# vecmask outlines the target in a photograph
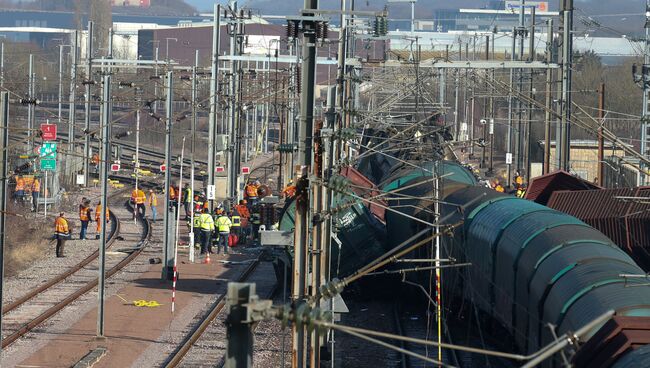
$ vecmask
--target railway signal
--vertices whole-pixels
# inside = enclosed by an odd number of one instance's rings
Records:
[[[216,166],[215,168],[215,172],[217,173],[221,173],[225,172],[225,167],[221,166]]]
[[[166,166],[164,163],[159,166],[160,172],[164,173],[166,170]]]
[[[110,169],[113,172],[118,172],[120,170],[120,166],[121,166],[119,162],[115,162],[111,164]]]
[[[250,174],[250,167],[242,167],[241,170],[241,174],[246,175]]]

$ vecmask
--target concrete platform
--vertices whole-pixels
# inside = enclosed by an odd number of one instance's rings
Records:
[[[244,264],[224,265],[219,260],[241,261],[253,259],[254,255],[239,255],[219,256],[212,256],[212,264],[188,263],[185,255],[179,258],[180,262],[178,266],[180,278],[177,284],[175,314],[171,314],[171,283],[160,281],[161,265],[153,265],[133,282],[121,288],[117,294],[107,298],[105,306],[105,339],[96,339],[97,307],[93,308],[63,333],[55,336],[41,336],[50,340],[46,345],[21,362],[18,366],[28,367],[69,367],[75,364],[92,350],[99,347],[107,347],[107,353],[94,367],[130,367],[146,349],[157,342],[167,340],[169,334],[178,334],[177,338],[182,339],[183,332],[174,321],[180,318],[190,321],[185,312],[194,303],[202,299],[204,305],[206,294],[211,301],[226,291],[227,283],[231,278],[236,278],[248,266]],[[137,307],[132,302],[137,300],[155,301],[162,305],[156,307]]]

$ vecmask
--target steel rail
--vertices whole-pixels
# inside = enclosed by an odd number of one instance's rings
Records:
[[[219,296],[212,305],[209,310],[204,316],[201,323],[195,326],[195,327],[185,338],[182,343],[176,351],[170,355],[163,365],[164,367],[169,368],[178,367],[191,348],[198,340],[223,309],[226,305],[226,293]],[[250,276],[260,263],[260,259],[259,257],[254,261],[238,276],[237,282],[243,282]]]
[[[38,295],[63,281],[86,266],[97,258],[99,254],[98,249],[80,262],[70,268],[65,272],[55,277],[5,306],[2,307],[2,316],[17,308]],[[107,243],[107,247],[110,247],[115,241],[120,232],[120,221],[111,210],[109,214],[111,219],[111,223],[114,224],[111,228],[111,232]],[[118,195],[117,192],[114,196]]]
[[[45,311],[35,318],[22,326],[16,331],[2,339],[1,347],[4,348],[9,345],[64,308],[71,303],[97,286],[99,280],[95,279],[76,291]],[[109,270],[106,274],[106,278],[109,278],[126,266],[139,255],[144,248],[145,243],[150,239],[152,227],[148,219],[144,218],[138,217],[142,221],[143,227],[143,233],[141,237],[140,247]]]

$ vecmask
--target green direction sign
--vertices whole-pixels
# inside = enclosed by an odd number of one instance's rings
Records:
[[[40,157],[46,159],[54,159],[56,158],[57,150],[57,143],[45,142],[40,148]]]
[[[56,169],[56,159],[41,159],[40,162],[40,166],[41,170],[46,170],[55,171]]]

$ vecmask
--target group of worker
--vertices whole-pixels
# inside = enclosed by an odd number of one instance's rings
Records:
[[[84,197],[79,205],[78,211],[79,209],[80,232],[79,239],[83,240],[87,239],[88,225],[93,219],[97,223],[95,239],[99,239],[102,228],[102,223],[101,219],[102,213],[102,205],[101,201],[98,201],[95,207],[94,216],[91,207],[91,201]],[[72,233],[68,219],[65,216],[65,212],[60,212],[54,223],[55,231],[55,239],[57,240],[56,249],[56,257],[64,257],[65,240],[71,239]],[[110,210],[105,207],[106,224],[110,223]]]
[[[156,223],[157,217],[157,212],[158,200],[157,195],[153,189],[149,189],[149,196],[148,199],[144,191],[140,188],[136,188],[132,191],[130,200],[134,207],[133,208],[134,212],[133,213],[134,218],[139,214],[143,219],[146,214],[146,206],[148,205],[151,211],[152,215],[152,222]]]
[[[35,177],[31,180],[27,181],[25,177],[20,176],[16,176],[15,179],[16,184],[13,198],[15,203],[21,202],[22,204],[26,199],[31,197],[32,205],[32,212],[35,212],[37,208],[38,198],[40,197],[41,185],[39,179]]]
[[[244,200],[240,200],[238,204],[233,206],[228,214],[219,204],[212,215],[208,208],[208,201],[203,193],[194,194],[188,183],[181,192],[178,188],[170,187],[169,197],[172,202],[178,202],[179,196],[188,221],[191,216],[191,212],[195,211],[193,227],[196,242],[201,244],[201,254],[212,253],[212,241],[216,239],[217,253],[223,250],[224,254],[228,253],[229,246],[233,246],[240,242],[245,243],[250,232],[254,235],[252,240],[256,240],[260,225],[260,216],[257,205],[260,195],[258,191],[262,186],[258,180],[247,183]],[[102,206],[101,201],[97,203],[93,217],[90,200],[83,198],[79,206],[80,236],[81,240],[87,239],[88,225],[94,219],[97,223],[97,234],[101,233],[101,216]],[[148,198],[144,191],[136,187],[131,194],[131,201],[134,206],[134,217],[138,215],[144,217],[146,213],[146,206],[150,206],[153,221],[156,222],[158,199],[154,190],[150,188]],[[57,241],[56,252],[57,257],[64,257],[65,241],[71,238],[71,233],[69,221],[65,216],[64,212],[60,212],[55,221],[55,237]],[[110,210],[106,208],[106,222],[110,222]]]
[[[519,171],[516,171],[513,181],[513,185],[515,189],[513,193],[516,197],[520,198],[524,198],[526,191],[526,187],[524,184],[524,180]],[[497,178],[494,182],[492,186],[493,189],[498,192],[503,193],[505,192],[505,188]]]
[[[83,198],[82,202],[79,206],[79,218],[81,225],[80,236],[80,240],[86,239],[88,224],[94,220],[97,224],[96,229],[97,233],[96,235],[96,239],[99,239],[99,234],[101,231],[102,223],[101,219],[102,209],[102,205],[101,201],[98,201],[95,208],[95,214],[93,218],[90,200]],[[110,212],[108,208],[106,208],[106,223],[110,223]]]
[[[201,244],[201,249],[200,253],[203,255],[213,253],[212,246],[212,240],[215,239],[217,244],[217,253],[218,255],[223,247],[223,254],[229,254],[228,249],[230,245],[234,245],[231,234],[237,237],[240,232],[241,221],[238,216],[229,216],[220,208],[216,209],[214,216],[210,214],[209,209],[205,208],[200,213],[194,216],[193,231],[195,237],[195,241]]]

